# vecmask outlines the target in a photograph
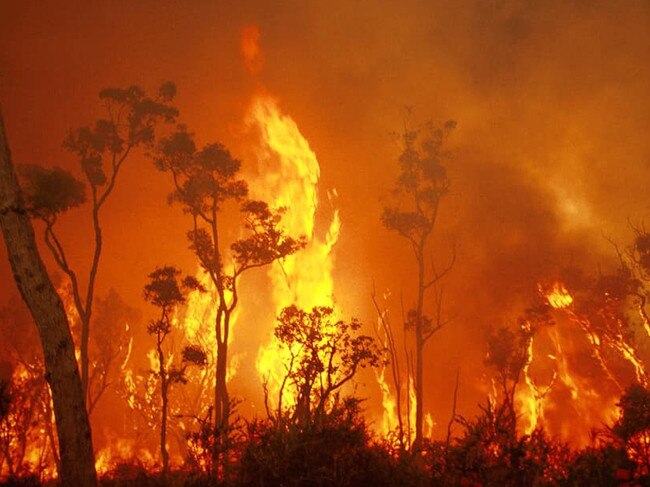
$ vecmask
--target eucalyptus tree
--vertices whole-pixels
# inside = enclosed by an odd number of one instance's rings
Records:
[[[415,350],[415,376],[416,414],[414,451],[420,448],[423,436],[424,398],[423,370],[424,366],[424,348],[431,337],[447,324],[448,320],[443,316],[442,307],[443,291],[441,280],[451,269],[455,260],[455,251],[449,264],[443,270],[437,270],[434,259],[428,260],[428,254],[438,219],[441,202],[448,192],[450,183],[446,167],[452,155],[445,147],[447,136],[456,127],[456,122],[447,120],[441,128],[430,125],[421,131],[405,128],[402,137],[402,151],[399,157],[400,171],[393,190],[390,203],[383,209],[381,220],[386,228],[397,233],[408,242],[416,262],[416,293],[415,306],[405,312],[404,329],[414,334]],[[434,306],[430,314],[425,313],[427,294],[433,295]]]
[[[278,317],[274,334],[281,348],[287,352],[283,365],[285,371],[278,395],[277,407],[273,408],[268,404],[268,392],[265,385],[265,404],[269,418],[281,425],[288,420],[303,429],[323,422],[339,401],[342,389],[354,379],[358,371],[367,367],[377,367],[382,363],[384,354],[372,337],[360,333],[362,325],[356,318],[349,321],[335,320],[334,311],[331,307],[315,307],[309,312],[292,305],[283,309]],[[295,404],[283,405],[283,397],[286,391],[295,399]]]
[[[164,346],[166,339],[172,331],[172,320],[174,310],[185,301],[187,292],[193,290],[206,291],[195,278],[188,276],[179,283],[180,270],[170,266],[159,267],[149,275],[149,280],[144,289],[144,296],[146,301],[159,308],[160,314],[158,318],[151,320],[146,331],[156,339],[157,369],[151,372],[158,378],[160,389],[161,409],[160,436],[160,447],[162,463],[162,479],[166,481],[169,471],[169,454],[167,448],[167,431],[169,408],[169,397],[172,384],[188,383],[185,373],[188,366],[192,364],[201,366],[206,364],[206,358],[204,352],[198,346],[187,346],[182,351],[182,358],[180,366],[172,362]]]
[[[70,132],[63,146],[78,159],[83,181],[79,180],[67,171],[57,167],[47,168],[35,165],[25,167],[22,172],[27,206],[32,216],[44,222],[44,240],[56,263],[70,281],[75,308],[79,318],[81,333],[79,342],[81,378],[85,399],[90,412],[104,389],[100,387],[92,391],[89,351],[93,305],[96,283],[103,247],[102,211],[114,190],[125,163],[138,148],[151,147],[155,140],[155,127],[163,122],[173,122],[178,112],[171,104],[177,90],[172,82],[166,82],[160,87],[156,96],[150,97],[138,86],[123,88],[107,88],[100,91],[99,96],[106,110],[105,117],[99,119],[92,125],[82,127]],[[88,203],[93,228],[92,257],[87,273],[82,277],[79,270],[81,266],[69,260],[69,248],[63,244],[56,227],[59,217],[71,209]]]
[[[233,314],[240,300],[239,281],[242,275],[251,269],[260,268],[292,254],[304,246],[304,239],[295,239],[286,235],[279,225],[283,210],[270,208],[266,202],[249,200],[247,182],[240,178],[241,163],[221,143],[210,143],[201,148],[197,147],[192,134],[182,125],[177,130],[159,143],[154,162],[158,169],[171,174],[174,188],[169,198],[171,203],[179,203],[192,222],[187,235],[191,249],[211,282],[216,305],[215,329],[216,339],[216,350],[213,429],[215,441],[212,459],[213,476],[218,476],[221,468],[228,466],[224,450],[226,444],[231,406],[227,383],[228,348]],[[227,241],[226,222],[239,221],[242,237]],[[232,202],[239,205],[239,217],[231,215]]]
[[[37,248],[34,233],[13,166],[3,123],[0,115],[0,223],[9,259],[16,284],[34,319],[43,351],[45,367],[45,377],[50,386],[58,435],[61,466],[60,479],[62,485],[73,485],[88,487],[96,485],[96,475],[90,425],[84,401],[84,397],[67,316],[60,298],[48,275]]]

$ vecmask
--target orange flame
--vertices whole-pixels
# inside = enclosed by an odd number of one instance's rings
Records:
[[[382,401],[383,413],[381,423],[381,428],[380,433],[385,436],[396,430],[398,426],[397,407],[396,401],[392,393],[389,385],[385,378],[387,366],[383,365],[375,374],[380,390],[382,397]]]
[[[318,187],[320,168],[317,158],[293,119],[281,112],[276,101],[271,97],[259,95],[253,100],[249,114],[249,124],[257,129],[261,136],[258,152],[259,162],[264,167],[261,178],[251,185],[251,192],[257,198],[267,201],[273,207],[286,209],[282,221],[286,233],[295,238],[306,237],[307,245],[303,250],[272,266],[269,271],[276,316],[287,306],[293,303],[304,309],[310,309],[315,306],[332,306],[334,286],[332,275],[333,263],[333,249],[338,239],[341,223],[336,210],[324,238],[315,234],[315,223],[319,200]],[[286,358],[279,350],[276,340],[272,338],[268,344],[259,350],[256,366],[258,371],[267,385],[270,397],[277,396],[285,371],[283,363]],[[287,406],[291,405],[295,398],[285,396]]]
[[[568,291],[563,283],[559,282],[555,282],[552,286],[550,290],[546,293],[540,286],[540,290],[546,297],[548,301],[549,305],[555,309],[561,309],[568,308],[573,302],[573,298]]]

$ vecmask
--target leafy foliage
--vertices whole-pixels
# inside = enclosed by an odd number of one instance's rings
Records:
[[[373,338],[359,333],[362,324],[354,319],[348,322],[342,320],[334,321],[333,309],[328,307],[315,307],[309,312],[302,310],[295,306],[289,306],[283,310],[278,318],[274,333],[279,343],[288,353],[289,358],[285,362],[286,376],[281,387],[278,406],[275,412],[276,420],[280,420],[285,414],[282,404],[282,397],[286,387],[291,390],[296,400],[291,413],[292,421],[305,427],[321,420],[330,408],[334,407],[339,398],[338,393],[343,386],[350,381],[361,368],[377,366],[382,359],[382,352],[377,346]]]
[[[181,203],[187,212],[206,221],[212,221],[221,204],[230,199],[240,201],[248,195],[248,188],[245,181],[237,178],[242,163],[233,157],[221,143],[208,144],[198,151],[191,133],[183,126],[179,126],[175,132],[161,141],[154,162],[159,170],[172,173],[176,188],[170,196],[170,201]]]
[[[150,282],[145,285],[144,292],[145,300],[162,309],[168,311],[172,309],[179,304],[183,303],[185,299],[181,292],[177,277],[182,273],[178,269],[170,266],[166,266],[158,269],[149,274]]]
[[[193,217],[194,228],[187,233],[191,248],[197,256],[203,268],[211,275],[216,286],[232,291],[235,278],[249,268],[261,267],[295,252],[304,246],[304,241],[288,237],[279,226],[283,209],[273,210],[264,202],[247,200],[248,186],[244,180],[237,178],[242,164],[220,143],[207,144],[201,149],[197,148],[192,134],[182,125],[177,130],[160,142],[154,162],[159,170],[172,173],[175,189],[169,196],[170,202],[180,203],[185,211]],[[215,232],[218,227],[218,215],[226,201],[240,202],[245,229],[249,230],[249,235],[231,243],[232,257],[238,267],[229,276],[224,272],[222,251]]]
[[[425,132],[405,129],[402,136],[403,148],[399,158],[400,172],[393,193],[396,198],[396,205],[386,207],[382,215],[382,222],[387,228],[416,243],[427,237],[434,227],[440,200],[447,192],[449,187],[446,164],[453,156],[443,146],[448,135],[456,126],[456,122],[451,120],[438,129],[429,123]]]
[[[106,106],[108,118],[97,120],[93,126],[85,126],[71,132],[64,143],[64,147],[78,156],[83,173],[93,189],[108,184],[112,187],[117,172],[126,156],[136,146],[149,145],[154,141],[155,127],[159,121],[172,122],[178,114],[177,109],[169,105],[175,94],[175,88],[172,82],[166,82],[160,87],[157,97],[153,98],[147,96],[142,88],[134,85],[127,88],[106,88],[100,91],[99,96]]]
[[[612,428],[612,434],[626,442],[642,432],[650,432],[650,391],[638,384],[633,384],[627,388],[621,397],[618,405],[622,413]]]
[[[23,190],[28,210],[34,216],[43,220],[52,221],[59,214],[83,204],[86,200],[85,188],[84,184],[67,171],[59,167],[47,168],[36,165],[24,165],[19,167]]]
[[[497,370],[503,381],[510,381],[517,382],[527,358],[527,348],[531,335],[529,330],[524,328],[519,328],[516,332],[507,327],[502,327],[488,337],[488,355],[485,361],[487,365],[492,367]]]

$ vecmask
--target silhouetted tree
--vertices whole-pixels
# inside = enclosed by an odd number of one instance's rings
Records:
[[[5,133],[4,124],[0,114],[0,224],[16,284],[34,319],[38,330],[44,357],[46,376],[51,390],[58,435],[61,460],[60,480],[63,485],[92,486],[96,485],[96,476],[90,426],[85,406],[84,396],[74,351],[74,346],[67,318],[60,298],[50,280],[37,248],[33,230],[14,170]]]
[[[161,407],[160,440],[160,447],[162,462],[162,472],[163,480],[166,481],[169,471],[169,455],[166,444],[167,440],[167,429],[170,387],[174,384],[187,382],[185,375],[188,364],[205,365],[206,359],[204,352],[198,347],[189,346],[183,349],[181,367],[170,363],[163,347],[163,343],[172,330],[172,314],[176,307],[185,301],[184,291],[191,290],[198,290],[205,291],[195,279],[189,276],[184,279],[181,285],[178,281],[179,270],[173,267],[166,266],[157,269],[148,276],[150,280],[144,289],[144,299],[160,309],[160,316],[156,319],[151,321],[147,329],[148,333],[156,337],[156,350],[158,361],[158,369],[154,371],[160,381]]]
[[[333,309],[328,307],[314,307],[309,313],[291,305],[284,309],[278,318],[274,333],[280,344],[288,353],[288,359],[284,365],[286,371],[278,396],[278,403],[273,414],[268,404],[268,397],[265,398],[269,415],[276,421],[281,422],[285,413],[283,402],[285,388],[290,388],[295,401],[291,415],[292,421],[304,428],[321,420],[339,399],[339,392],[344,385],[350,382],[361,368],[377,366],[380,362],[382,355],[373,338],[359,333],[362,324],[354,319],[348,322],[342,320],[334,321]]]
[[[424,348],[428,340],[447,323],[442,312],[443,291],[441,281],[451,268],[455,259],[455,253],[449,265],[443,271],[437,271],[434,262],[431,262],[431,271],[427,271],[427,251],[438,219],[440,203],[448,191],[450,185],[445,164],[452,158],[450,152],[445,149],[444,145],[448,135],[456,126],[456,122],[449,120],[439,129],[430,124],[425,132],[411,130],[405,127],[402,137],[402,152],[399,158],[400,172],[393,191],[393,203],[384,208],[381,218],[385,227],[396,232],[408,241],[414,254],[417,267],[417,293],[415,307],[407,311],[404,325],[406,330],[413,331],[415,339],[415,370],[416,416],[414,450],[418,450],[423,438],[424,396]],[[431,316],[425,313],[425,298],[428,292],[433,292],[435,307]]]
[[[191,216],[193,227],[188,233],[191,248],[214,286],[217,302],[215,325],[217,345],[214,408],[214,433],[224,441],[230,414],[230,400],[227,388],[226,378],[231,317],[239,302],[238,281],[242,274],[250,269],[262,267],[293,253],[303,246],[303,242],[286,236],[279,226],[282,211],[270,209],[265,202],[246,200],[248,190],[246,182],[238,177],[241,164],[224,146],[218,143],[209,144],[198,150],[191,134],[182,125],[176,132],[161,141],[155,160],[156,165],[160,170],[171,173],[175,190],[170,196],[170,201],[180,203],[186,213]],[[221,217],[226,202],[239,202],[248,236],[235,240],[230,246],[230,254],[226,254]],[[215,477],[218,473],[221,448],[216,444],[214,450],[213,467]]]
[[[607,293],[607,297],[613,297],[617,303],[625,302],[625,297],[630,297],[633,305],[636,309],[641,320],[641,325],[646,331],[650,329],[650,317],[648,313],[648,301],[650,297],[650,234],[643,224],[636,226],[632,226],[634,237],[631,244],[623,249],[611,241],[619,257],[621,266],[618,272],[614,273],[610,279],[605,282],[607,286],[601,286],[601,290]]]
[[[104,389],[100,386],[97,391],[91,392],[89,353],[89,343],[94,292],[103,246],[101,212],[107,200],[112,193],[125,162],[135,149],[153,145],[156,124],[174,121],[178,111],[170,105],[176,91],[174,83],[168,82],[161,85],[156,96],[150,98],[138,85],[125,88],[107,88],[100,91],[99,96],[106,109],[106,118],[98,119],[94,125],[76,129],[69,134],[64,143],[64,147],[78,158],[85,184],[64,170],[56,167],[49,169],[38,166],[28,166],[23,170],[24,188],[28,210],[33,216],[45,222],[44,239],[57,264],[70,279],[75,306],[80,322],[81,331],[80,344],[80,362],[82,385],[90,413]],[[94,237],[93,257],[88,270],[86,289],[82,289],[78,273],[66,254],[65,247],[55,231],[55,226],[60,215],[70,209],[84,204],[87,198],[88,189]]]
[[[625,388],[625,380],[621,376],[616,363],[627,362],[634,373],[636,381],[647,387],[649,380],[644,354],[640,353],[639,338],[647,335],[650,325],[647,321],[646,307],[645,302],[647,294],[642,281],[636,276],[642,271],[620,251],[621,266],[608,273],[600,273],[594,277],[576,273],[571,284],[571,292],[573,299],[572,305],[561,309],[588,337],[593,355],[605,375],[623,392]],[[645,330],[642,334],[637,333],[639,329]]]
[[[522,326],[513,331],[507,327],[501,327],[488,337],[488,351],[485,363],[496,371],[499,385],[503,394],[502,402],[504,407],[510,411],[510,417],[513,422],[511,426],[514,434],[515,426],[515,395],[523,370],[529,359],[528,347],[533,334],[529,326]]]

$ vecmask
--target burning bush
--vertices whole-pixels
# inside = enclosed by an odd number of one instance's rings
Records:
[[[411,477],[409,470],[399,468],[386,449],[373,443],[366,425],[359,413],[359,400],[347,399],[337,405],[317,423],[306,428],[290,423],[279,423],[268,420],[253,421],[247,425],[247,442],[240,465],[240,485],[252,486],[282,485],[341,486],[371,485],[376,486],[417,485],[418,476]]]
[[[458,419],[465,429],[463,436],[445,448],[430,449],[430,461],[432,465],[432,477],[440,485],[554,485],[566,479],[569,450],[567,446],[548,438],[542,429],[536,429],[529,435],[518,435],[516,428],[516,416],[509,402],[506,400],[496,406],[490,400],[482,409],[482,414],[473,420]]]

